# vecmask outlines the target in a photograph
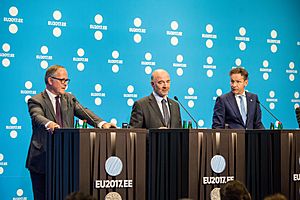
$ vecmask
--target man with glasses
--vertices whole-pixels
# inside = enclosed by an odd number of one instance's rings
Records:
[[[47,69],[44,79],[47,88],[41,93],[34,96],[27,101],[32,123],[32,136],[26,162],[26,167],[29,169],[31,178],[34,196],[34,199],[39,200],[45,199],[45,172],[47,143],[46,139],[49,132],[52,134],[55,128],[74,128],[74,116],[75,116],[81,119],[86,119],[89,124],[95,127],[106,128],[116,127],[116,125],[111,123],[106,122],[89,110],[85,108],[83,108],[72,94],[65,92],[70,81],[68,78],[68,74],[65,68],[58,65],[54,65]]]
[[[170,77],[167,71],[161,69],[157,69],[152,73],[151,80],[151,84],[153,91],[150,95],[139,100],[135,102],[132,108],[131,116],[130,121],[130,126],[136,128],[144,128],[148,129],[153,128],[182,128],[181,121],[180,109],[178,103],[168,97],[168,93],[170,89]]]
[[[226,128],[233,129],[265,129],[261,121],[261,111],[257,95],[249,92],[245,92],[245,88],[248,84],[248,73],[244,68],[239,67],[231,70],[229,74],[231,81],[230,79],[231,92],[223,95],[219,96],[216,100],[214,108],[212,128],[215,129],[222,129]]]

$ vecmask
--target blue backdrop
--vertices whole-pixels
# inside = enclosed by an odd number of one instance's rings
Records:
[[[68,70],[71,81],[67,91],[74,93],[80,102],[108,121],[113,121],[119,126],[124,122],[129,122],[132,102],[151,93],[150,74],[154,69],[163,68],[169,71],[172,79],[170,97],[176,95],[196,119],[201,128],[210,128],[213,110],[216,97],[230,91],[228,71],[233,67],[243,66],[250,72],[248,90],[259,95],[260,101],[274,113],[283,123],[284,128],[297,128],[294,110],[300,103],[299,92],[300,79],[298,71],[300,60],[300,38],[299,13],[300,4],[298,0],[280,0],[224,1],[192,0],[178,1],[174,0],[156,1],[152,0],[128,1],[113,0],[113,1],[80,0],[66,1],[34,1],[0,0],[0,74],[2,87],[1,91],[0,108],[0,199],[32,199],[31,184],[28,173],[24,166],[31,135],[31,125],[26,103],[31,96],[42,91],[45,87],[43,78],[46,68],[56,63],[65,66]],[[267,128],[275,120],[263,109],[263,122]],[[189,120],[187,114],[182,110],[182,119]]]

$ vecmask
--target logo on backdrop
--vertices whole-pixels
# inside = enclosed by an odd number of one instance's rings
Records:
[[[98,189],[121,188],[132,188],[133,186],[133,180],[119,180],[115,179],[117,180],[95,180],[95,188]],[[106,173],[110,176],[115,177],[121,174],[123,168],[123,164],[120,158],[116,156],[112,156],[108,158],[105,163],[105,169]],[[117,197],[117,199],[121,199],[121,195],[116,192],[111,192],[106,195],[108,197]]]
[[[134,27],[129,28],[129,32],[130,32],[134,33],[133,40],[136,43],[140,43],[142,40],[142,34],[145,34],[146,33],[146,29],[145,28],[141,28],[142,23],[142,19],[138,17],[133,20]]]
[[[189,89],[188,87],[187,93],[188,91],[188,95],[184,96],[184,99],[188,100],[188,106],[189,108],[193,108],[195,104],[195,102],[194,101],[198,99],[198,96],[193,93],[195,93],[194,88],[190,87]],[[202,127],[204,126],[204,122],[203,120],[199,120],[197,123],[198,123],[198,126]]]
[[[207,62],[207,64],[203,65],[203,69],[206,69],[207,71],[207,77],[211,78],[212,77],[214,73],[213,70],[216,70],[217,66],[213,64],[213,57],[209,56],[208,56],[206,60]]]
[[[102,40],[103,36],[103,31],[107,31],[108,29],[109,28],[105,25],[102,25],[103,19],[102,15],[98,14],[96,16],[95,14],[94,21],[97,24],[90,24],[89,27],[91,30],[95,30],[94,34],[94,38],[97,40]]]
[[[17,131],[22,129],[22,126],[21,126],[17,124],[18,122],[18,118],[14,116],[10,118],[10,124],[8,125],[6,125],[6,130],[10,130],[10,137],[14,139],[18,136],[18,132]]]
[[[240,58],[236,58],[235,61],[235,66],[231,67],[233,68],[242,67],[242,60]],[[243,68],[244,68],[244,67],[243,66]]]
[[[226,161],[224,157],[220,155],[215,155],[211,160],[211,161],[210,165],[213,172],[219,174],[223,172],[225,170],[226,166]],[[220,176],[216,177],[203,177],[203,185],[209,185],[220,184],[224,184],[228,182],[229,181],[234,180],[234,176]]]
[[[129,92],[122,95],[124,96],[122,97],[127,98],[127,105],[129,106],[133,106],[134,102],[134,98],[136,98],[139,96],[135,93],[134,92],[134,86],[130,85],[127,86],[127,92]]]
[[[299,104],[300,102],[299,95],[299,91],[295,91],[297,92],[294,92],[294,98],[292,99],[291,100],[292,103],[294,103],[294,109],[295,109],[300,106]]]
[[[166,31],[166,35],[171,36],[170,43],[171,45],[176,46],[178,45],[179,41],[178,37],[182,37],[183,36],[183,32],[182,31],[178,31],[179,25],[180,24],[176,21],[172,21],[170,24],[170,26],[171,30]]]
[[[153,68],[156,64],[156,62],[152,61],[152,54],[150,52],[146,52],[144,58],[145,56],[146,61],[141,61],[141,65],[145,67],[145,73],[147,74],[151,74],[152,72],[152,66]]]
[[[95,90],[96,91],[91,93],[91,97],[95,97],[94,101],[95,103],[95,105],[100,106],[102,103],[102,97],[103,99],[106,95],[106,93],[102,92],[102,85],[100,84],[96,84],[94,88]]]
[[[120,69],[119,66],[123,64],[123,60],[120,60],[119,57],[119,52],[116,50],[114,50],[111,55],[112,55],[112,59],[108,59],[108,64],[113,64],[112,67],[112,72],[114,73],[118,73]]]
[[[43,45],[45,46],[41,46],[40,50],[41,54],[37,54],[36,57],[37,60],[41,60],[40,65],[40,67],[44,69],[48,68],[49,64],[48,61],[53,59],[53,56],[51,55],[47,55],[49,51],[47,46]]]
[[[17,17],[18,13],[19,12],[17,7],[13,6],[9,8],[9,13],[10,17],[5,17],[4,16],[3,21],[11,24],[9,25],[8,29],[10,33],[14,34],[18,32],[18,25],[16,24],[22,24],[23,22],[23,18],[19,18]]]
[[[63,21],[59,21],[62,19],[62,14],[60,10],[55,10],[52,15],[54,20],[56,21],[50,21],[49,19],[48,24],[48,26],[53,27],[54,27],[52,31],[53,35],[56,37],[60,37],[62,33],[62,28],[67,26],[67,22]]]
[[[188,95],[183,97],[185,98],[184,99],[188,100],[188,107],[193,108],[194,106],[194,100],[197,100],[197,96],[193,94],[195,93],[194,88],[190,87],[189,89],[188,87],[187,93],[188,91]]]
[[[280,44],[280,40],[278,39],[277,38],[278,34],[276,30],[272,30],[270,34],[270,35],[272,39],[267,39],[267,43],[271,44],[270,49],[272,53],[276,53],[278,49],[278,45]]]
[[[178,76],[182,76],[184,71],[182,70],[187,67],[187,64],[183,63],[184,57],[183,55],[179,54],[176,56],[176,61],[177,62],[173,63],[173,67],[177,68],[176,72]]]
[[[213,29],[213,25],[209,24],[207,24],[206,27],[206,33],[204,33],[202,34],[202,38],[205,38],[206,40],[206,47],[208,48],[212,48],[214,44],[213,40],[216,40],[217,39],[217,35],[212,33],[214,28]]]
[[[78,71],[83,71],[85,68],[85,64],[83,63],[87,63],[89,59],[87,57],[83,57],[85,54],[85,52],[83,48],[79,48],[78,50],[77,48],[77,56],[79,57],[73,57],[73,62],[77,63],[77,67]]]
[[[31,98],[31,95],[35,95],[37,92],[36,90],[32,90],[32,82],[30,81],[26,81],[25,84],[24,83],[26,89],[22,90],[20,90],[20,94],[25,95],[26,95],[25,97],[25,101],[26,103],[29,101],[27,100]]]
[[[268,60],[264,60],[262,63],[263,67],[260,68],[260,72],[264,73],[263,74],[262,76],[264,80],[268,80],[269,79],[269,75],[272,71],[272,68],[269,67],[269,62]]]
[[[235,39],[237,41],[239,41],[239,49],[242,51],[246,50],[247,46],[247,42],[251,41],[250,40],[250,38],[245,36],[247,31],[246,32],[246,28],[242,27],[240,27],[239,32],[239,36],[236,36]]]
[[[12,200],[26,200],[29,198],[24,196],[23,197],[24,193],[23,189],[17,189],[16,193],[17,197],[13,197]]]
[[[286,74],[290,75],[289,76],[289,80],[291,81],[294,81],[295,79],[295,75],[299,73],[298,72],[295,68],[295,63],[291,61],[289,64],[289,69],[286,70]]]
[[[275,97],[276,93],[275,95],[275,91],[271,90],[269,93],[269,98],[265,99],[267,100],[265,101],[269,103],[269,108],[272,110],[274,110],[276,106],[276,104],[278,101],[277,97],[276,99]]]
[[[5,172],[4,168],[8,166],[8,161],[7,163],[4,159],[5,156],[1,153],[0,154],[0,175],[1,175]]]
[[[15,54],[14,53],[10,53],[10,50],[11,48],[9,43],[4,43],[2,46],[2,48],[3,52],[0,52],[0,57],[4,58],[2,60],[2,66],[5,67],[9,67],[11,62],[10,59],[15,57]]]
[[[223,92],[222,89],[220,89],[220,88],[216,90],[216,95],[218,96],[214,96],[213,98],[214,102],[217,98],[217,97],[221,96]]]

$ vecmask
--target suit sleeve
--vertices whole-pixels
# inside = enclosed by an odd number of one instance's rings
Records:
[[[135,102],[132,108],[132,110],[130,120],[130,126],[136,128],[143,128],[144,120],[143,113],[141,105],[137,102]]]
[[[42,104],[40,102],[33,98],[30,98],[28,101],[28,108],[30,116],[32,120],[32,125],[35,126],[40,127],[38,128],[46,129],[45,125],[46,125],[47,122],[51,121],[51,120],[45,117],[45,115]]]
[[[223,101],[219,96],[216,100],[216,102],[214,108],[213,119],[212,128],[215,129],[224,129],[225,127],[225,106]]]
[[[261,120],[262,115],[260,105],[258,102],[256,105],[256,109],[254,119],[254,129],[265,129],[265,128]],[[256,99],[258,100],[258,98],[256,95]]]
[[[84,107],[77,101],[74,106],[74,115],[80,119],[82,120],[86,119],[88,124],[95,127],[98,127],[98,124],[103,121],[103,119],[97,116],[95,113],[88,109]],[[84,108],[84,112],[83,110]]]

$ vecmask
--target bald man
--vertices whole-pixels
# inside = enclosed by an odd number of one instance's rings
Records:
[[[162,69],[157,69],[152,73],[151,80],[151,84],[153,91],[150,95],[139,100],[135,102],[132,108],[131,116],[130,121],[130,126],[136,128],[144,128],[148,129],[153,128],[182,128],[180,110],[178,103],[168,97],[168,93],[170,89],[170,85],[171,81],[168,72]]]

